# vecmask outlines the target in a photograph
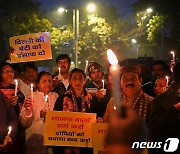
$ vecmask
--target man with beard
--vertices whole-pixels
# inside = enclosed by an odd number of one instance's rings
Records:
[[[149,112],[148,117],[148,125],[149,137],[150,141],[157,142],[162,142],[162,147],[158,149],[151,149],[152,153],[153,154],[158,154],[167,153],[163,150],[169,150],[172,148],[172,144],[174,144],[174,152],[172,151],[173,153],[178,154],[180,153],[180,145],[178,149],[176,149],[175,143],[166,140],[169,138],[175,138],[180,139],[180,63],[178,63],[174,66],[173,71],[173,77],[174,81],[171,85],[166,92],[155,98],[151,103]],[[166,142],[166,147],[165,144],[165,140]]]
[[[126,65],[121,68],[120,81],[120,86],[122,90],[120,103],[123,105],[128,106],[126,107],[131,108],[138,113],[138,115],[144,119],[145,120],[147,115],[147,111],[149,104],[149,102],[151,102],[153,98],[144,93],[141,89],[141,85],[142,79],[140,75],[140,69],[138,66],[132,65]],[[111,119],[112,114],[113,114],[115,109],[114,98],[112,97],[109,102],[107,106],[106,111],[103,118],[104,122],[109,122]]]
[[[70,88],[69,81],[69,71],[71,63],[71,61],[70,57],[66,54],[60,54],[56,59],[57,67],[60,68],[60,75],[61,75],[59,79],[59,74],[53,78],[53,81],[55,85],[55,89],[54,87],[53,92],[55,92],[59,94],[57,95],[62,95]]]

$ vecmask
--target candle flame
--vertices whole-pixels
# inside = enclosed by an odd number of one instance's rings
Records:
[[[33,84],[30,84],[31,90],[33,88]]]
[[[112,50],[110,49],[108,49],[107,52],[108,59],[110,64],[113,65],[117,65],[118,64],[118,60],[116,56]]]
[[[166,80],[168,86],[169,81],[169,77],[167,76],[166,75]]]
[[[9,126],[9,130],[11,133],[12,129],[11,126]]]
[[[18,81],[16,80],[14,80],[16,85],[17,83],[18,85]]]
[[[116,110],[116,106],[112,107],[115,109],[113,110]]]
[[[88,60],[86,60],[86,64],[88,65]]]
[[[60,74],[60,67],[58,67],[58,71]]]
[[[175,56],[175,52],[173,51],[171,51],[171,53],[174,57]]]
[[[102,81],[103,84],[105,82],[103,78]]]

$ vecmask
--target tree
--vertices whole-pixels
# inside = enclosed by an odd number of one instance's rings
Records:
[[[156,47],[156,48],[158,52],[158,49],[162,50],[160,54],[163,55],[162,52],[165,53],[166,59],[167,59],[170,50],[175,49],[173,50],[179,51],[180,49],[180,43],[179,45],[180,39],[180,21],[176,19],[178,19],[180,18],[179,1],[177,0],[170,0],[172,1],[166,0],[148,0],[150,1],[142,0],[138,0],[134,5],[134,7],[137,12],[141,10],[145,7],[147,7],[152,6],[155,13],[155,14],[150,21],[148,25],[148,40],[154,43]],[[176,52],[178,58],[179,55],[179,52]]]
[[[6,55],[7,55],[9,48],[9,37],[15,36],[16,35],[20,35],[30,33],[40,32],[49,31],[51,28],[51,24],[47,19],[40,17],[39,13],[39,9],[40,5],[37,1],[29,0],[12,0],[14,1],[8,0],[1,0],[0,3],[0,17],[1,15],[0,22],[0,33],[2,36],[0,39],[1,44],[0,45],[0,50],[2,54],[1,58]]]

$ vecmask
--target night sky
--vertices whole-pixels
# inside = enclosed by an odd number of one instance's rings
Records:
[[[97,1],[98,2],[102,2],[102,4],[111,4],[115,6],[116,6],[118,13],[122,15],[123,13],[126,16],[128,16],[132,14],[132,9],[128,7],[132,4],[138,0],[97,0],[93,2],[95,3]],[[53,9],[54,7],[59,5],[59,6],[75,4],[81,1],[82,2],[84,3],[91,2],[90,0],[37,0],[42,3],[42,7],[45,9]]]

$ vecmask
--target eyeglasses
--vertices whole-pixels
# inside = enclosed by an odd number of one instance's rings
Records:
[[[12,70],[2,70],[1,72],[5,74],[14,74],[14,71]]]

